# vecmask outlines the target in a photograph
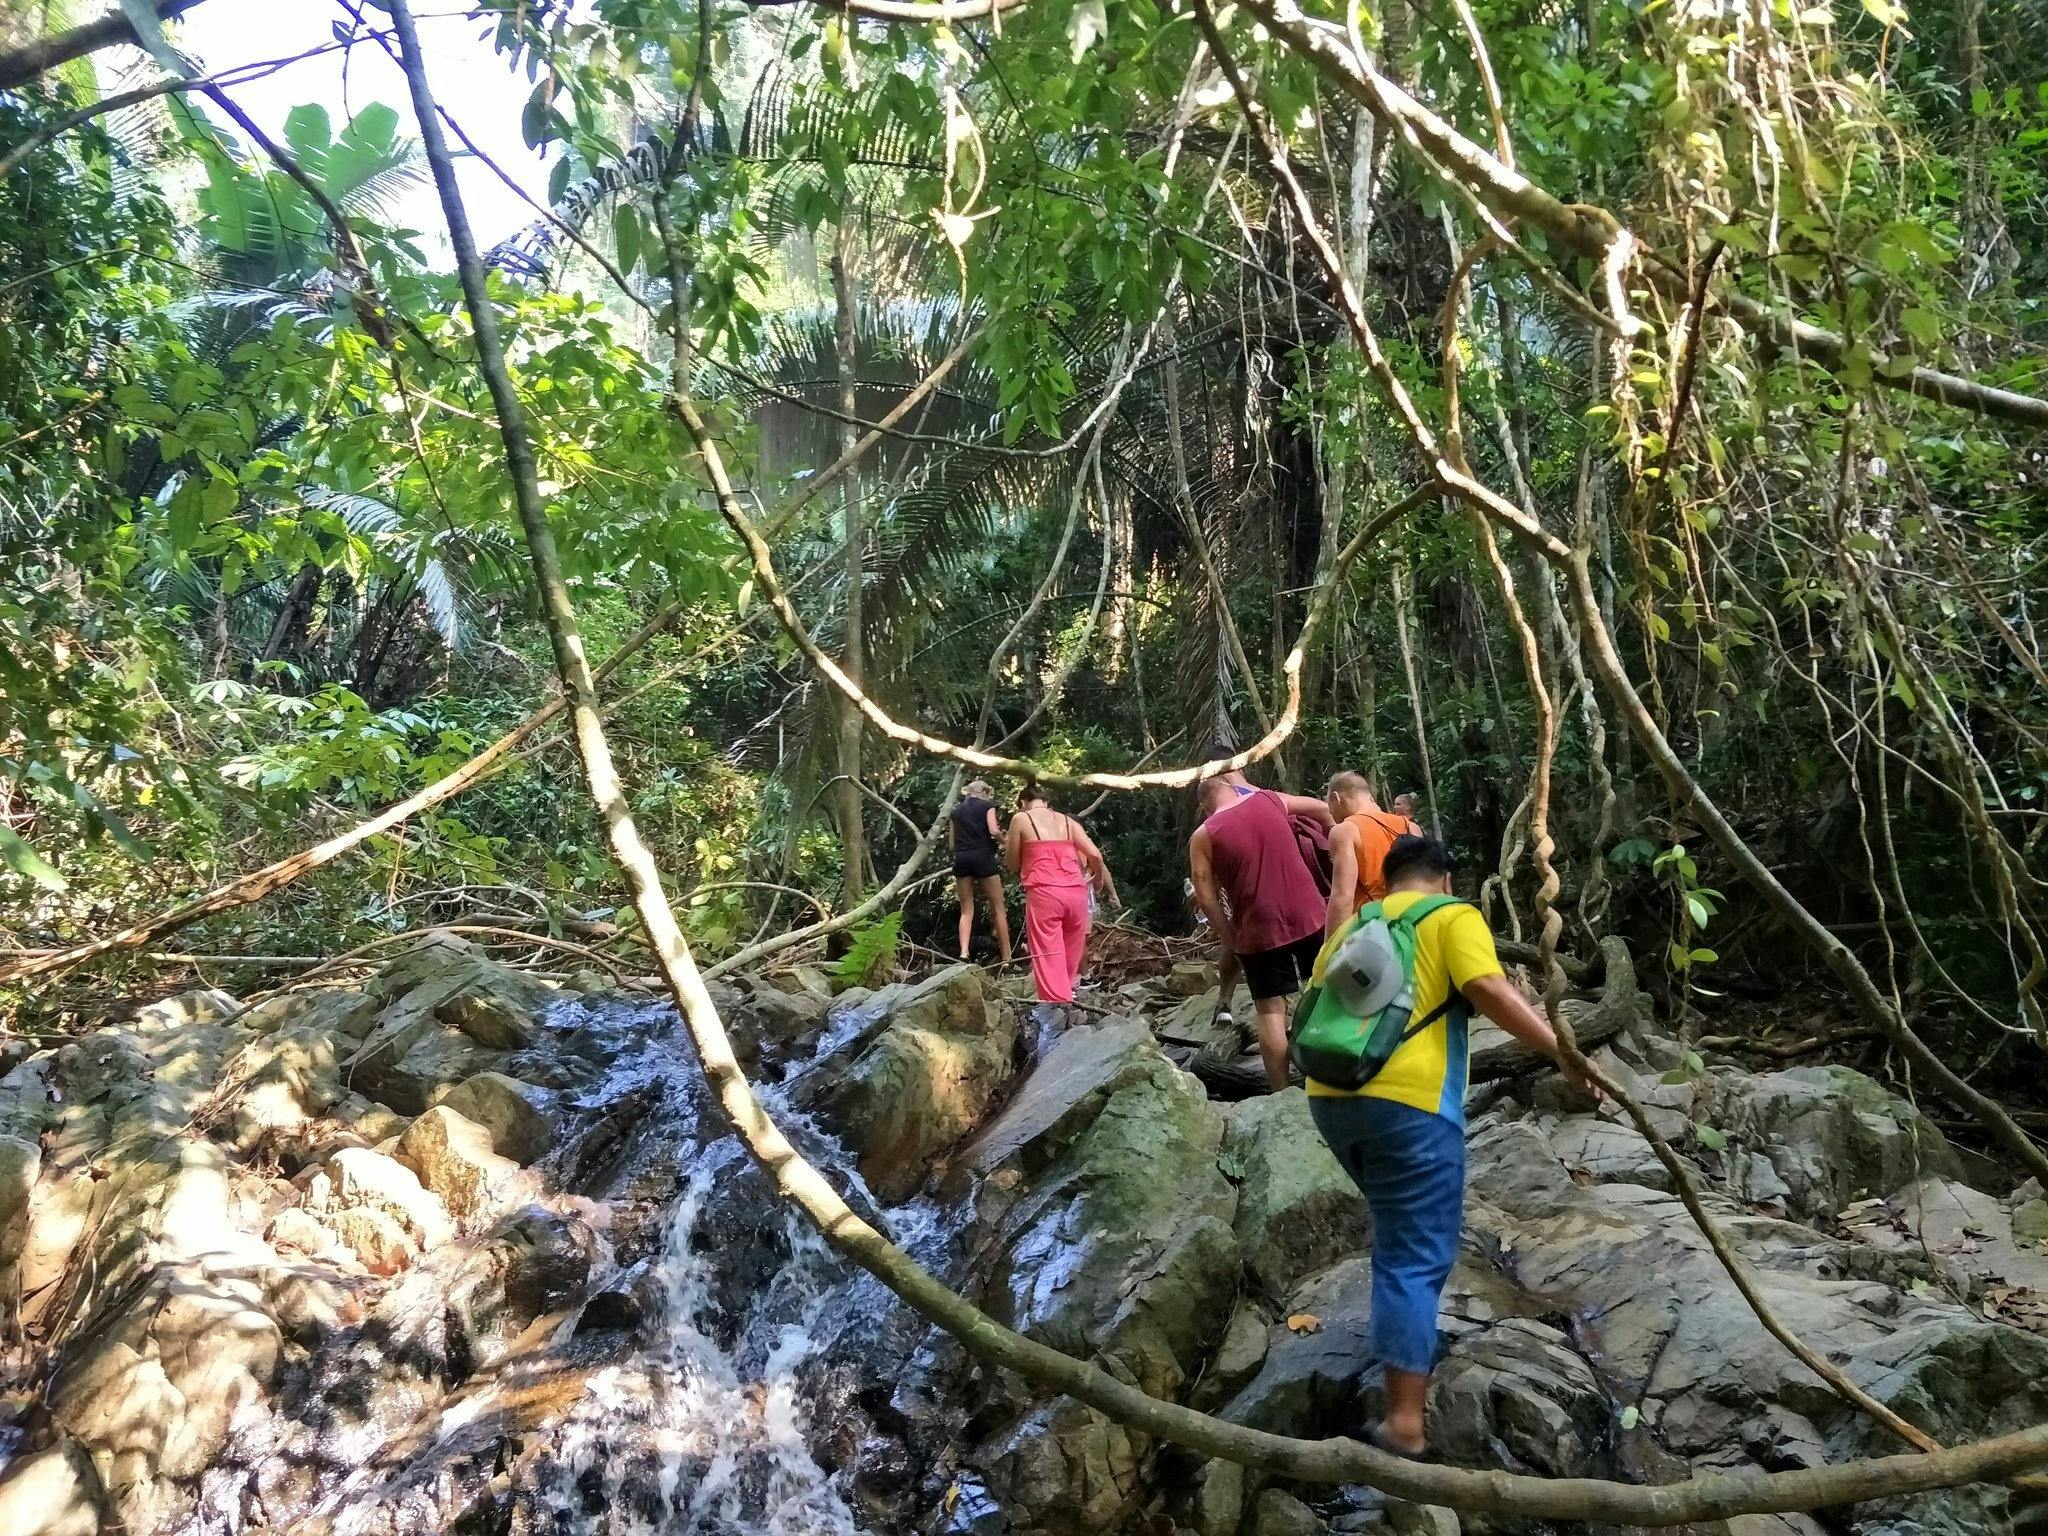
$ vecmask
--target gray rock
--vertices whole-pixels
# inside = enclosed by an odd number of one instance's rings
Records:
[[[1222,1328],[1236,1281],[1238,1250],[1231,1223],[1236,1197],[1216,1166],[1224,1122],[1193,1078],[1179,1072],[1146,1036],[1118,1055],[1110,1091],[1082,1091],[1067,1114],[1054,1116],[1036,1149],[1052,1157],[993,1219],[993,1242],[979,1267],[986,1307],[1019,1331],[1073,1355],[1099,1354],[1154,1396],[1177,1397]],[[1027,1112],[1028,1125],[1046,1124],[1045,1106]],[[1018,1127],[1012,1127],[999,1144],[1016,1146]],[[1012,1155],[1022,1160],[1033,1149],[1029,1140]],[[1077,1076],[1100,1085],[1101,1071]],[[1058,1070],[1060,1051],[1047,1064]]]
[[[2036,1198],[2025,1201],[2014,1208],[2011,1218],[2012,1235],[2021,1241],[2034,1242],[2048,1241],[2048,1200]]]
[[[1203,1463],[1195,1475],[1194,1494],[1189,1503],[1188,1515],[1197,1536],[1236,1536],[1242,1523],[1246,1502],[1246,1470],[1241,1464],[1221,1459],[1212,1459]]]
[[[821,1107],[827,1121],[855,1148],[862,1177],[878,1198],[890,1203],[906,1199],[923,1184],[936,1159],[972,1133],[1010,1070],[1015,1021],[1009,1008],[990,1000],[981,968],[958,964],[914,986],[891,987],[875,995],[866,1006],[880,1009],[887,1024],[821,1092]]]
[[[1256,1306],[1241,1302],[1235,1309],[1190,1401],[1192,1406],[1207,1410],[1235,1395],[1257,1375],[1267,1353],[1269,1321]]]
[[[1462,1528],[1458,1514],[1449,1508],[1395,1500],[1388,1503],[1386,1512],[1388,1528],[1398,1536],[1460,1536]]]
[[[1260,1493],[1255,1504],[1251,1526],[1251,1536],[1321,1536],[1325,1529],[1324,1522],[1311,1508],[1294,1496],[1281,1490],[1269,1488]]]
[[[1363,1251],[1369,1244],[1371,1225],[1366,1201],[1315,1128],[1304,1091],[1291,1089],[1242,1101],[1229,1109],[1220,1167],[1239,1188],[1234,1227],[1248,1272],[1270,1298],[1282,1298],[1302,1276],[1339,1258]]]
[[[1715,1068],[1698,1084],[1697,1117],[1723,1132],[1731,1142],[1730,1152],[1758,1153],[1771,1163],[1786,1187],[1785,1208],[1796,1220],[1823,1220],[1858,1198],[1883,1195],[1926,1173],[1954,1176],[1959,1170],[1953,1153],[1939,1129],[1913,1106],[1864,1075],[1842,1066],[1819,1066],[1759,1075]]]
[[[500,1053],[531,1044],[553,992],[534,979],[494,963],[454,936],[438,935],[393,960],[366,986],[365,995],[380,1005],[374,1024],[346,1063],[348,1082],[406,1114],[423,1113],[440,1089],[493,1068]]]
[[[1568,1171],[1596,1183],[1623,1183],[1667,1191],[1674,1188],[1671,1176],[1641,1133],[1632,1125],[1587,1115],[1574,1115],[1550,1127],[1547,1135],[1553,1152]]]
[[[985,1176],[1007,1168],[1030,1175],[1045,1166],[1098,1114],[1105,1099],[1123,1085],[1145,1079],[1155,1070],[1160,1054],[1145,1026],[1131,1020],[1103,1026],[1082,1025],[1065,1032],[1046,1056],[1038,1061],[1002,1113],[976,1136],[959,1160]]]
[[[1009,1519],[1009,1530],[1019,1536],[1098,1536],[1118,1528],[1142,1492],[1143,1439],[1073,1398],[1059,1397],[1035,1409],[970,1454],[970,1463],[982,1470],[986,1485]]]
[[[31,1199],[43,1163],[39,1141],[0,1134],[0,1294],[10,1289],[6,1282],[15,1278],[12,1272],[26,1245],[30,1229]]]
[[[1509,1318],[1460,1338],[1443,1359],[1431,1381],[1429,1422],[1432,1441],[1448,1460],[1459,1465],[1490,1467],[1554,1477],[1602,1476],[1602,1451],[1610,1415],[1608,1401],[1590,1367],[1560,1331],[1533,1319]]]

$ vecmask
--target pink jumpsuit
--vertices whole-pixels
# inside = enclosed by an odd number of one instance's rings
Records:
[[[1026,925],[1036,992],[1041,1002],[1064,1005],[1072,1002],[1090,922],[1087,879],[1073,841],[1033,838],[1022,846],[1020,879],[1026,893]],[[1039,824],[1032,818],[1034,833]]]

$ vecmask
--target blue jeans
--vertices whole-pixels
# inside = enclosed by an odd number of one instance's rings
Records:
[[[1369,1203],[1373,1219],[1372,1300],[1368,1343],[1376,1358],[1389,1368],[1426,1375],[1436,1362],[1439,1301],[1460,1245],[1466,1157],[1463,1128],[1446,1118],[1383,1098],[1310,1096],[1308,1103],[1318,1130]]]

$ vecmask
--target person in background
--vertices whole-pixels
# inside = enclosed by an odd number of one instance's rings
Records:
[[[1236,955],[1225,948],[1219,963],[1219,1003],[1214,1023],[1220,1028],[1235,1028],[1231,1003],[1242,972]],[[1227,769],[1216,776],[1218,781],[1228,784],[1237,796],[1242,797],[1255,793],[1257,788],[1238,769]],[[1205,762],[1222,760],[1235,754],[1236,748],[1219,736],[1208,740],[1201,749],[1200,759]],[[1193,894],[1193,882],[1190,878],[1189,893]]]
[[[1259,789],[1244,793],[1221,776],[1204,780],[1199,788],[1202,820],[1189,842],[1189,865],[1196,900],[1221,948],[1220,980],[1222,1007],[1226,1010],[1239,965],[1255,1005],[1259,1050],[1275,1092],[1288,1086],[1287,1001],[1308,978],[1321,944],[1326,902],[1302,854],[1290,816],[1299,814],[1328,825],[1332,815],[1324,801]]]
[[[1335,773],[1327,785],[1327,802],[1335,823],[1330,838],[1332,877],[1324,931],[1325,939],[1334,939],[1361,907],[1386,895],[1381,864],[1396,838],[1421,831],[1405,814],[1382,811],[1365,777],[1349,770]]]
[[[1386,1413],[1368,1437],[1383,1450],[1411,1458],[1425,1451],[1424,1404],[1437,1350],[1437,1321],[1442,1291],[1459,1249],[1465,1176],[1464,1103],[1468,1073],[1467,1018],[1476,1011],[1525,1044],[1558,1062],[1575,1088],[1596,1094],[1587,1080],[1563,1062],[1552,1027],[1505,978],[1486,921],[1477,908],[1459,901],[1426,914],[1415,928],[1412,1017],[1420,1022],[1451,1001],[1445,1014],[1403,1043],[1364,1087],[1349,1090],[1309,1081],[1309,1109],[1318,1130],[1366,1198],[1372,1214],[1372,1298],[1367,1345],[1386,1369]],[[1386,916],[1395,917],[1430,893],[1450,893],[1452,858],[1442,842],[1420,834],[1396,838],[1384,861]],[[1316,980],[1336,945],[1319,956]]]
[[[1005,858],[1025,889],[1028,950],[1039,1003],[1060,1013],[1040,1015],[1042,1044],[1064,1024],[1063,1010],[1072,1003],[1090,923],[1088,888],[1091,881],[1104,900],[1113,905],[1118,901],[1114,881],[1101,852],[1078,821],[1052,808],[1042,788],[1034,784],[1024,790],[1005,837]]]
[[[1403,792],[1395,796],[1391,808],[1394,813],[1412,821],[1415,817],[1416,797],[1412,792]]]
[[[990,785],[979,779],[968,784],[951,814],[947,828],[959,905],[958,941],[960,959],[968,960],[975,917],[975,899],[978,891],[991,909],[1001,964],[1010,963],[1011,944],[998,846],[1001,834]]]

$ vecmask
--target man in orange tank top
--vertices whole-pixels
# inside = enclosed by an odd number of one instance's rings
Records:
[[[1420,831],[1408,817],[1381,809],[1365,777],[1353,771],[1342,771],[1329,780],[1326,798],[1335,823],[1330,838],[1332,877],[1325,924],[1325,941],[1335,938],[1364,904],[1386,896],[1383,863],[1396,837]]]

